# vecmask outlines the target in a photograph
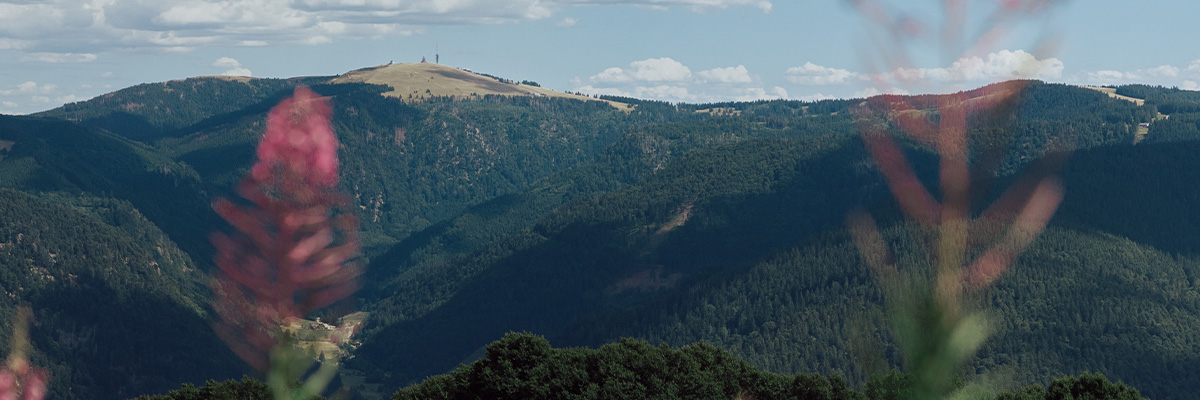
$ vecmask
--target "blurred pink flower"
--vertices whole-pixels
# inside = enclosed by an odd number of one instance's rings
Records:
[[[17,311],[10,355],[0,371],[0,400],[40,400],[44,398],[48,381],[48,374],[45,370],[33,368],[25,357],[29,345],[28,334],[28,322],[32,315],[31,309],[21,306]]]
[[[963,289],[976,290],[992,284],[1034,240],[1050,220],[1062,199],[1062,187],[1053,173],[1057,168],[1031,169],[978,217],[969,215],[971,187],[967,147],[968,115],[1009,108],[1028,84],[1024,81],[1012,81],[988,86],[978,91],[969,99],[965,93],[938,96],[937,104],[916,104],[920,99],[897,96],[881,96],[870,99],[860,109],[860,133],[866,147],[905,216],[920,225],[937,229],[937,255],[949,258],[934,260],[941,264],[939,279],[946,290],[961,284]],[[919,180],[900,145],[889,131],[889,126],[894,126],[916,142],[934,148],[939,156],[939,172],[940,200]],[[867,260],[891,259],[884,251],[873,221],[868,215],[857,215],[850,219],[851,230]],[[983,244],[991,244],[976,259],[967,259],[965,254],[979,250]],[[895,267],[873,263],[873,267],[882,274],[889,274]],[[925,113],[908,113],[922,108],[926,111],[936,112],[939,118],[935,124]],[[885,119],[880,123],[872,117]]]
[[[304,179],[306,183],[332,187],[338,183],[337,141],[329,122],[330,108],[326,101],[307,88],[298,87],[292,98],[283,101],[273,109],[268,116],[267,130],[257,150],[258,161],[252,169],[252,178],[259,182],[264,182],[272,177],[273,169],[280,168],[297,174]]]
[[[0,372],[0,400],[40,400],[44,398],[46,392],[47,376],[46,371],[26,367],[23,372],[16,372],[6,369]]]
[[[267,130],[258,148],[258,161],[238,188],[238,193],[251,204],[236,204],[225,199],[216,200],[214,210],[234,228],[234,234],[213,234],[212,241],[216,250],[215,261],[220,271],[213,285],[216,296],[215,309],[221,320],[214,328],[240,357],[261,370],[267,369],[270,350],[278,345],[283,326],[288,319],[299,318],[349,296],[357,287],[358,268],[348,263],[358,252],[357,222],[346,208],[346,198],[335,190],[338,179],[337,142],[329,122],[330,106],[307,88],[296,88],[294,97],[282,102],[269,112]]]

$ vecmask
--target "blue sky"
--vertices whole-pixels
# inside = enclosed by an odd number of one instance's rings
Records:
[[[622,95],[678,102],[704,102],[782,98],[810,100],[861,96],[884,92],[907,93],[947,92],[1018,77],[1076,84],[1148,83],[1200,90],[1200,23],[1200,4],[1190,0],[1130,1],[964,0],[963,30],[944,42],[943,1],[805,0],[0,0],[0,113],[21,114],[49,109],[137,84],[205,75],[231,74],[270,77],[332,75],[367,66],[432,58],[437,47],[442,63],[518,80],[532,80],[557,90]],[[980,43],[975,32],[1001,10],[1014,11],[993,40]],[[863,10],[873,7],[907,33],[897,35]]]

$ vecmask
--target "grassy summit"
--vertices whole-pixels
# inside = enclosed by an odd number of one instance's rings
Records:
[[[589,101],[598,101],[590,97],[556,91],[535,86],[506,81],[462,69],[434,63],[400,63],[365,68],[349,72],[333,79],[331,83],[363,82],[390,86],[393,90],[383,95],[408,100],[420,100],[432,97],[455,97],[462,98],[481,97],[486,95],[552,97],[568,98]],[[624,110],[632,109],[630,105],[611,101],[604,101],[614,107]]]

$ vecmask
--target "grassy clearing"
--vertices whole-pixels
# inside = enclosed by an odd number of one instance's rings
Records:
[[[357,342],[353,341],[353,336],[360,330],[369,314],[365,312],[355,312],[339,319],[335,326],[319,320],[292,319],[287,325],[283,327],[284,331],[294,336],[297,341],[296,347],[310,353],[314,358],[330,360],[338,360],[350,355],[349,351],[357,348]]]
[[[1149,126],[1137,126],[1135,133],[1134,144],[1137,144],[1141,142],[1149,132]]]
[[[0,152],[6,153],[10,151],[15,142],[11,141],[0,140]],[[5,154],[0,154],[0,161],[4,160]]]
[[[1110,97],[1118,99],[1132,102],[1141,107],[1145,103],[1144,99],[1140,99],[1132,97],[1121,95],[1116,93],[1116,89],[1112,88],[1089,86],[1082,86],[1085,88],[1094,90],[1099,91],[1106,94]]]
[[[218,79],[227,81],[231,81],[244,83],[248,83],[253,80],[258,79],[253,77],[245,76],[240,76],[218,75],[207,75],[205,76],[199,76],[192,78],[186,78],[189,79],[210,79]],[[177,80],[173,80],[172,82],[177,81],[182,81],[187,79],[181,79]]]
[[[296,338],[296,348],[308,352],[314,359],[336,362],[351,356],[350,352],[358,347],[361,343],[354,341],[353,337],[361,328],[370,314],[365,312],[356,312],[339,318],[336,325],[321,322],[319,318],[315,320],[293,319],[282,329]],[[381,384],[366,384],[366,375],[362,372],[341,366],[337,371],[344,387],[352,390],[364,399],[371,400],[385,399],[388,395]]]
[[[741,114],[741,111],[731,107],[715,107],[713,108],[699,109],[694,112],[696,113],[705,114],[709,114],[717,116],[737,116]]]

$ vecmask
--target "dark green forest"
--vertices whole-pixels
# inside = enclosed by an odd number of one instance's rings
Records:
[[[433,376],[420,383],[398,391],[391,398],[395,400],[482,399],[507,400],[572,399],[758,399],[837,400],[889,400],[906,398],[911,383],[908,376],[894,371],[873,377],[861,390],[856,390],[842,377],[800,373],[788,375],[764,371],[736,358],[729,352],[703,342],[677,348],[664,345],[654,346],[646,341],[627,339],[595,348],[552,348],[546,338],[526,333],[511,333],[487,346],[486,357],[469,365],[463,365],[449,374]],[[1063,399],[1136,400],[1144,399],[1137,390],[1126,385],[1112,382],[1101,374],[1089,374],[1056,378],[1047,385],[1035,384],[978,398],[1002,400],[1059,400]],[[138,400],[270,399],[266,385],[251,378],[238,381],[211,382],[199,387],[188,384],[167,394],[139,397]]]
[[[31,362],[47,370],[54,378],[48,396],[65,399],[119,398],[177,387],[179,382],[236,376],[245,370],[209,329],[207,320],[206,275],[166,236],[126,201],[91,197],[36,196],[8,189],[0,189],[0,260],[4,296],[0,297],[0,311],[5,322],[0,338],[7,354],[14,307],[27,304],[37,312],[31,335],[36,353]]]
[[[1080,87],[1016,80],[953,95],[887,96],[848,100],[686,104],[607,98],[636,106],[628,113],[601,102],[538,97],[435,98],[416,103],[382,96],[384,85],[327,84],[328,78],[234,80],[197,78],[132,87],[29,117],[0,117],[0,287],[0,313],[28,304],[35,313],[33,363],[49,368],[54,398],[106,399],[158,394],[172,398],[254,397],[254,380],[222,381],[247,372],[209,329],[212,255],[207,235],[226,228],[209,206],[217,197],[227,197],[252,163],[267,111],[300,83],[331,99],[334,128],[340,140],[341,184],[361,222],[363,281],[352,308],[321,311],[329,321],[348,311],[370,311],[359,349],[344,364],[397,398],[901,398],[906,377],[881,291],[844,227],[848,212],[869,209],[906,266],[926,268],[929,256],[898,209],[858,133],[868,123],[899,139],[918,176],[936,193],[938,158],[928,144],[905,136],[903,118],[939,121],[939,101],[968,109],[968,138],[974,195],[980,208],[1032,168],[1050,168],[1061,177],[1066,195],[1050,226],[993,288],[970,301],[988,312],[992,335],[958,379],[996,381],[1000,399],[1070,398],[1064,394],[1102,389],[1108,398],[1141,398],[1119,381],[1154,399],[1184,399],[1200,387],[1200,264],[1196,182],[1200,177],[1200,100],[1187,91],[1139,85],[1118,87],[1118,93],[1147,100],[1143,107]],[[973,106],[998,90],[1017,93],[1014,105],[990,109]],[[7,346],[8,325],[0,327],[0,345]]]

